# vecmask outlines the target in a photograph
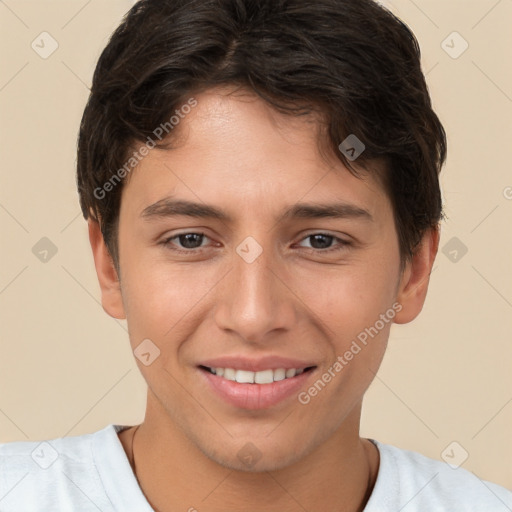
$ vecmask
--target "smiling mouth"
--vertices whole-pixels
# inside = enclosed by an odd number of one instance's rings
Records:
[[[256,372],[231,368],[213,368],[201,365],[198,367],[204,371],[212,374],[226,380],[244,384],[273,384],[271,383],[293,378],[303,373],[309,372],[317,367],[313,366],[303,368],[292,368],[286,369],[282,368],[274,369],[267,369]]]

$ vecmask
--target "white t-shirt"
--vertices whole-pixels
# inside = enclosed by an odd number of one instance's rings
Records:
[[[15,442],[0,444],[0,512],[113,512],[153,512],[138,484],[117,434],[130,426],[110,425],[92,434],[42,441]],[[472,473],[462,468],[453,469],[448,464],[428,458],[420,454],[371,440],[378,447],[380,454],[380,466],[375,486],[364,512],[512,512],[512,492],[500,486],[480,479]],[[191,503],[191,507],[201,510],[200,503]]]

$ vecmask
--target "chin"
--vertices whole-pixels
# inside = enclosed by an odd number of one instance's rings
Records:
[[[243,457],[239,457],[239,452],[243,451],[244,447],[240,450],[228,453],[221,453],[217,452],[212,454],[205,453],[212,461],[228,469],[241,472],[252,473],[261,473],[271,471],[275,471],[283,469],[291,465],[301,458],[301,454],[294,453],[293,455],[289,453],[278,454],[274,453],[271,454],[260,452],[260,455],[255,455],[252,460],[247,460],[248,456],[246,453]]]
[[[307,455],[315,446],[306,449],[304,443],[296,440],[292,444],[289,437],[287,444],[284,437],[271,441],[266,437],[248,436],[241,439],[232,438],[227,443],[225,439],[206,446],[196,445],[206,457],[216,463],[231,470],[253,473],[281,470],[295,463]]]

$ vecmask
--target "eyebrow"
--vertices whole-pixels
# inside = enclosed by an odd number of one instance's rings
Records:
[[[147,220],[172,217],[177,216],[184,216],[195,218],[214,219],[229,223],[233,223],[234,219],[227,212],[220,208],[207,204],[175,199],[171,197],[166,197],[147,207],[141,213],[141,217]],[[343,202],[336,202],[327,204],[309,203],[298,203],[286,209],[277,217],[276,221],[290,220],[295,218],[308,219],[330,218],[335,219],[356,218],[372,222],[374,219],[368,210],[354,204]]]

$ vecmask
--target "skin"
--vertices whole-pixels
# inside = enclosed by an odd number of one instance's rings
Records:
[[[89,220],[89,233],[105,311],[114,318],[127,318],[132,350],[149,337],[161,353],[148,367],[135,359],[148,385],[146,416],[135,437],[137,479],[150,504],[158,511],[189,510],[192,506],[201,512],[252,510],[279,511],[359,511],[364,507],[368,478],[373,488],[379,468],[379,453],[373,444],[359,435],[362,398],[384,358],[391,321],[305,406],[294,396],[268,409],[249,411],[225,403],[199,380],[197,364],[207,358],[236,354],[254,358],[271,354],[311,361],[317,366],[303,386],[306,390],[349,348],[352,341],[397,302],[402,306],[393,321],[400,324],[412,321],[422,310],[439,241],[438,229],[427,231],[417,252],[401,274],[398,240],[390,200],[374,177],[356,178],[332,155],[322,156],[318,146],[318,120],[279,114],[252,94],[223,87],[196,95],[198,105],[181,122],[169,151],[152,150],[135,169],[123,189],[119,222],[119,278],[96,222]],[[145,219],[140,214],[145,208],[170,195],[176,198],[215,205],[230,214],[234,221],[180,216]],[[282,210],[299,202],[322,204],[342,200],[369,211],[372,221],[361,218],[276,219]],[[264,251],[253,263],[247,263],[235,250],[248,235],[254,238]],[[256,465],[249,470],[236,455],[250,441],[262,455]],[[177,237],[165,245],[165,239],[192,231],[206,234],[187,247]],[[133,428],[118,436],[130,458]],[[351,243],[345,246],[335,238],[316,242],[310,236],[321,232]],[[173,252],[172,247],[190,252],[186,255]]]

